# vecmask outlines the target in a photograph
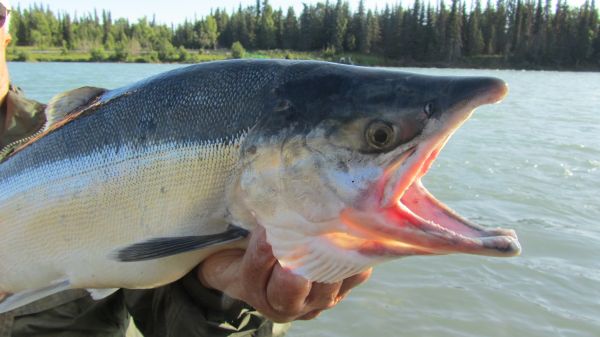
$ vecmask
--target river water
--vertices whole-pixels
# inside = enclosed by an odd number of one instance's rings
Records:
[[[402,70],[439,75],[490,75],[504,79],[510,86],[510,94],[501,104],[481,107],[450,141],[424,180],[431,192],[464,216],[486,226],[516,229],[523,247],[523,253],[520,257],[505,259],[460,255],[436,257],[413,257],[386,263],[377,267],[370,281],[357,289],[341,304],[312,321],[295,323],[288,336],[295,337],[434,336],[544,336],[600,336],[600,73],[443,69],[410,69]],[[113,88],[179,66],[142,64],[10,63],[13,82],[23,88],[29,97],[44,101],[61,91],[85,85]]]

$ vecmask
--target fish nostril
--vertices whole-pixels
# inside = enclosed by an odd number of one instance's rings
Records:
[[[423,110],[425,114],[426,114],[428,118],[431,118],[433,115],[435,111],[434,110],[434,106],[432,102],[428,102],[424,107]]]

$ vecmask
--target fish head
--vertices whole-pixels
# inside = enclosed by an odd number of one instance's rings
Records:
[[[258,223],[266,228],[268,240],[281,265],[313,281],[336,282],[386,260],[405,256],[462,253],[498,256],[519,255],[520,247],[514,230],[486,229],[461,217],[434,197],[423,187],[421,180],[450,137],[470,116],[477,106],[499,102],[507,94],[507,84],[496,78],[440,77],[426,76],[379,69],[329,65],[296,74],[272,91],[273,104],[269,106],[270,112],[252,131],[244,146],[245,163],[239,186],[246,206]]]

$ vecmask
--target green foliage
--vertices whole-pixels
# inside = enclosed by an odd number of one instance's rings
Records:
[[[271,52],[252,52],[257,56],[295,57],[299,50],[311,52],[310,57],[323,57],[334,60],[336,55],[352,53],[354,62],[368,64],[376,60],[391,65],[428,65],[555,67],[600,67],[600,21],[595,1],[587,1],[580,7],[567,6],[566,0],[559,0],[553,7],[551,0],[488,0],[484,6],[480,0],[474,0],[469,11],[465,0],[442,0],[438,3],[415,0],[409,8],[395,3],[379,10],[365,9],[365,1],[360,1],[355,11],[351,13],[348,1],[342,0],[305,4],[298,16],[292,7],[285,12],[280,9],[274,10],[267,0],[258,0],[255,5],[240,7],[230,13],[218,8],[206,17],[184,22],[176,26],[161,25],[142,17],[134,23],[122,18],[114,19],[109,11],[96,12],[72,17],[68,14],[56,14],[45,5],[35,4],[27,8],[15,7],[11,15],[12,47],[31,47],[37,50],[54,50],[56,54],[27,51],[30,55],[9,54],[10,59],[160,62],[194,62],[224,58],[226,53],[215,51],[220,46],[237,46],[232,52],[233,57],[244,57],[244,48]],[[188,50],[207,50],[202,56]]]
[[[274,20],[272,7],[269,5],[267,0],[264,0],[258,27],[257,32],[258,47],[262,49],[272,49],[276,47],[276,29]]]
[[[337,53],[336,54],[336,49],[332,46],[330,46],[325,49],[324,49],[322,53],[323,57],[330,60],[334,60]]]
[[[191,61],[192,59],[191,55],[183,46],[179,46],[178,50],[177,48],[178,58],[178,62],[186,63]]]
[[[128,61],[129,56],[130,52],[126,45],[122,42],[119,42],[114,49],[110,59],[115,62],[124,62]]]
[[[15,59],[15,61],[25,62],[29,62],[32,61],[31,55],[26,51],[20,51]]]
[[[245,48],[243,46],[239,41],[237,41],[233,43],[231,47],[232,58],[239,59],[244,57],[246,52]]]
[[[219,34],[217,26],[217,22],[213,16],[207,16],[201,25],[200,36],[200,46],[205,48],[209,48],[216,49],[217,45],[217,41]]]
[[[153,63],[157,63],[160,61],[159,54],[158,52],[154,51],[150,51],[146,56],[147,62]]]
[[[468,19],[468,25],[466,28],[467,32],[466,37],[466,51],[469,56],[474,56],[478,55],[482,53],[484,49],[484,45],[483,34],[481,27],[481,4],[480,0],[476,0],[476,4],[475,9],[471,14]]]
[[[102,62],[108,60],[108,55],[104,48],[100,47],[99,48],[95,48],[91,50],[90,51],[90,60],[96,62]]]
[[[283,24],[282,41],[282,47],[285,49],[296,49],[298,45],[298,36],[299,32],[298,21],[295,13],[293,7],[289,7]]]
[[[178,51],[170,42],[166,41],[161,41],[161,43],[157,44],[156,47],[155,51],[157,52],[158,57],[158,61],[165,62],[175,62],[179,60],[179,55]]]

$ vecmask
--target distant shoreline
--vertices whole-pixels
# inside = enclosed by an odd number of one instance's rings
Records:
[[[600,66],[583,65],[574,67],[554,66],[543,66],[525,63],[513,63],[500,56],[488,56],[464,58],[455,62],[423,62],[412,60],[403,60],[389,59],[379,55],[354,53],[331,54],[326,51],[320,51],[306,52],[290,50],[258,50],[256,51],[247,51],[242,58],[304,59],[346,63],[368,66],[395,67],[444,68],[487,69],[522,70],[553,71],[600,72]],[[31,47],[10,47],[6,59],[11,62],[49,62],[134,63],[175,64],[189,64],[230,59],[234,57],[230,49],[207,50],[185,50],[186,56],[180,61],[162,62],[153,57],[153,51],[142,51],[135,55],[130,55],[124,60],[112,59],[110,51],[103,51],[104,55],[98,55],[98,51],[66,51],[58,48],[38,49]]]

